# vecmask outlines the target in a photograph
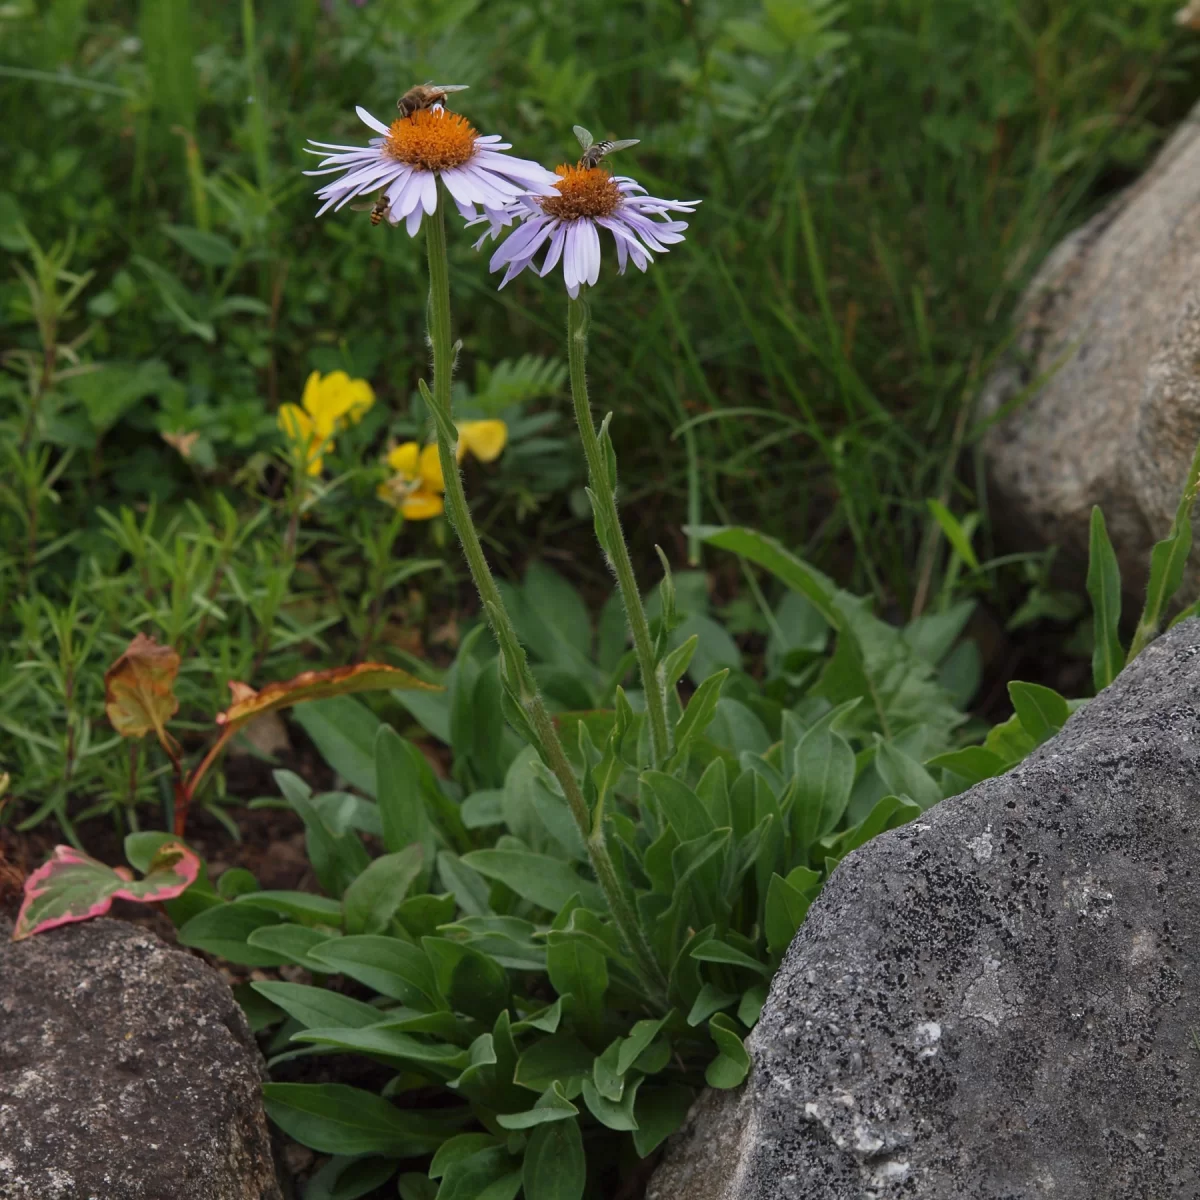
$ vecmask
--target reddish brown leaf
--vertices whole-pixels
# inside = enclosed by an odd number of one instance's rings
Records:
[[[400,669],[377,663],[364,663],[355,666],[304,672],[287,681],[269,684],[258,692],[239,682],[230,683],[233,700],[230,708],[216,717],[217,722],[231,732],[257,716],[302,702],[368,690],[443,690],[435,685],[428,684]]]
[[[180,707],[172,689],[181,663],[179,656],[170,646],[161,646],[152,638],[139,633],[105,675],[105,710],[112,725],[123,738],[139,738],[154,730],[169,751],[171,746],[165,725]]]

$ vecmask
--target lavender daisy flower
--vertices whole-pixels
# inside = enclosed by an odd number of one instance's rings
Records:
[[[554,196],[555,176],[537,163],[502,153],[512,147],[497,135],[480,136],[463,116],[449,112],[440,103],[416,110],[386,126],[360,106],[355,109],[360,119],[379,135],[363,147],[310,142],[309,154],[328,154],[309,175],[338,174],[339,178],[321,187],[315,194],[325,202],[316,215],[342,207],[355,197],[378,191],[380,197],[379,210],[394,225],[404,220],[410,237],[418,232],[423,216],[436,210],[439,177],[465,219],[475,219],[478,205],[495,212],[530,194]]]
[[[549,247],[538,273],[545,277],[561,260],[567,292],[574,299],[583,285],[595,285],[601,264],[600,227],[610,232],[615,242],[619,274],[623,274],[630,260],[643,273],[653,260],[652,251],[666,253],[670,245],[682,242],[687,222],[670,219],[669,212],[692,213],[699,201],[669,201],[652,197],[630,176],[616,176],[599,164],[607,153],[636,143],[632,140],[594,143],[585,129],[575,127],[585,153],[576,166],[558,166],[555,192],[523,196],[495,210],[485,205],[485,215],[468,222],[475,225],[486,220],[490,226],[476,244],[476,249],[517,220],[518,227],[493,254],[488,268],[493,272],[508,267],[499,288],[531,265],[543,246]]]

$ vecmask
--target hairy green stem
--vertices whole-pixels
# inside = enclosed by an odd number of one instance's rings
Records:
[[[587,307],[581,298],[568,298],[568,349],[572,398],[588,469],[592,504],[604,550],[615,574],[629,625],[645,693],[653,765],[659,768],[671,752],[665,689],[657,671],[649,624],[620,522],[617,504],[615,471],[610,475],[609,459],[593,424],[586,379]]]
[[[468,506],[456,456],[457,435],[452,418],[451,383],[454,354],[451,331],[448,262],[444,217],[446,195],[440,182],[437,208],[425,221],[430,280],[429,331],[433,362],[432,405],[437,426],[439,458],[445,485],[445,507],[458,537],[520,706],[535,735],[541,752],[561,787],[571,812],[587,846],[593,870],[634,963],[643,989],[662,1006],[666,1004],[666,981],[633,911],[622,889],[604,836],[592,836],[587,803],[552,719],[537,688],[525,654],[486,559]]]

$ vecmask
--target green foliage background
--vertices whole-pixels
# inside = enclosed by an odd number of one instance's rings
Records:
[[[1187,97],[1192,44],[1170,24],[1175,0],[1123,0],[1105,5],[1008,0],[774,0],[759,7],[720,0],[587,3],[372,0],[368,3],[51,0],[10,0],[0,12],[3,43],[0,229],[11,252],[18,217],[43,242],[77,229],[76,267],[97,271],[86,312],[101,323],[86,353],[130,366],[130,377],[84,395],[87,422],[104,433],[98,459],[71,472],[89,502],[179,497],[195,480],[156,440],[156,430],[200,430],[218,482],[271,438],[273,407],[296,396],[309,369],[339,366],[372,378],[385,402],[404,404],[425,357],[420,248],[349,213],[313,222],[303,142],[362,137],[354,104],[385,114],[409,84],[432,77],[471,83],[459,106],[481,129],[503,131],[520,153],[552,163],[573,156],[572,123],[643,140],[624,162],[657,194],[704,198],[690,241],[645,278],[605,279],[597,299],[591,358],[598,403],[613,407],[629,505],[655,494],[661,517],[744,520],[834,563],[848,584],[910,602],[914,562],[931,527],[923,497],[944,491],[954,463],[979,432],[965,407],[1004,334],[1011,303],[1049,246],[1105,192],[1139,166]],[[463,235],[451,239],[465,363],[495,363],[512,343],[550,355],[561,345],[558,286],[522,278],[500,294]],[[26,341],[17,280],[0,281],[3,338]],[[572,514],[555,505],[524,531],[534,549]]]

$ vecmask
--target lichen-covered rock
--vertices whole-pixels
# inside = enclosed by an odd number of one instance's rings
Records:
[[[1073,716],[1060,734],[1013,771],[943,803],[849,856],[837,869],[790,947],[749,1043],[754,1067],[743,1094],[713,1100],[694,1119],[650,1186],[650,1200],[1192,1200],[1200,1198],[1200,627],[1193,618],[1152,644],[1112,686]],[[704,1190],[681,1167],[691,1155],[694,1147],[721,1142]]]
[[[0,918],[0,1200],[280,1200],[260,1091],[264,1070],[252,1034],[226,983],[199,959],[168,947],[160,939],[126,923],[104,919],[58,928],[18,943],[10,943],[11,924]]]
[[[1172,520],[1200,428],[1200,111],[1195,110],[1140,180],[1057,248],[1032,284],[1018,316],[1017,349],[989,380],[982,398],[982,410],[993,415],[1042,379],[1041,387],[988,433],[984,441],[993,490],[991,508],[1025,547],[1033,537],[1063,547],[1062,561],[1080,574],[1086,563],[1090,509],[1098,503],[1104,511],[1127,591],[1140,596],[1152,542],[1164,536]],[[1185,591],[1193,594],[1200,585],[1200,571],[1191,571]]]

